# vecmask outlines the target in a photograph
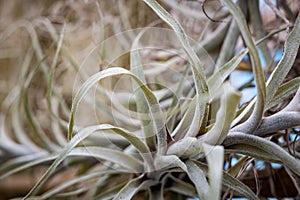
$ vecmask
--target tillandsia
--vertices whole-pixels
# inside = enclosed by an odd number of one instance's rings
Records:
[[[21,21],[16,25],[10,27],[0,35],[0,41],[4,41],[19,27],[25,27],[28,31],[33,44],[25,56],[19,80],[14,89],[2,102],[1,125],[2,130],[0,147],[4,162],[0,167],[0,177],[2,181],[20,172],[37,167],[47,167],[26,193],[15,196],[24,199],[135,199],[178,199],[197,198],[204,200],[238,197],[250,199],[259,199],[263,197],[258,186],[254,188],[243,179],[243,174],[249,172],[252,164],[258,160],[283,165],[295,186],[299,197],[300,193],[297,183],[300,175],[299,140],[296,135],[293,140],[287,138],[285,143],[273,142],[284,131],[297,133],[297,128],[300,124],[300,84],[299,74],[289,80],[284,81],[293,66],[299,52],[300,38],[300,14],[296,17],[294,22],[269,33],[259,32],[263,27],[259,10],[250,14],[250,20],[257,38],[253,39],[245,13],[258,7],[258,3],[251,5],[242,0],[235,3],[230,0],[222,0],[222,20],[213,20],[209,23],[229,23],[214,31],[211,37],[200,37],[204,40],[193,41],[179,22],[171,13],[155,0],[144,0],[143,5],[171,29],[155,27],[159,22],[152,23],[153,27],[140,28],[116,34],[94,46],[80,67],[70,55],[71,51],[64,42],[68,36],[68,22],[63,22],[60,35],[49,20],[43,19],[32,23]],[[250,59],[248,62],[253,78],[249,83],[255,86],[254,97],[246,102],[241,102],[242,91],[232,86],[229,79],[233,72],[239,69],[248,54]],[[74,84],[74,95],[69,105],[56,81],[58,65],[67,61],[77,71],[76,80]],[[46,132],[38,121],[39,112],[35,111],[34,98],[30,96],[39,71],[42,75],[45,85],[44,92],[40,95],[45,95],[43,108],[47,109],[51,131]],[[286,29],[290,31],[284,44],[283,54],[278,63],[274,63],[266,42],[270,38]],[[37,35],[35,24],[44,24],[54,42],[52,52],[44,53]],[[125,11],[124,2],[119,1],[118,6],[124,26],[129,26]],[[230,42],[231,35],[241,36],[245,46],[238,52],[234,52],[238,42],[236,38]],[[99,16],[103,19],[102,29],[106,19],[114,20],[112,16],[105,18],[100,3],[95,2]],[[100,72],[83,71],[94,63],[100,59]],[[55,185],[50,183],[61,175],[69,177]],[[274,68],[269,74],[263,67],[263,61]],[[283,103],[287,105],[271,114],[271,109]],[[173,8],[177,1],[161,1]],[[220,49],[215,59],[211,58],[215,52],[211,48]],[[15,134],[9,134],[8,119]],[[215,40],[220,42],[214,47],[209,46]],[[27,134],[25,124],[30,128],[31,134]],[[234,163],[227,157],[233,157],[238,160]],[[117,42],[121,43],[122,48],[117,49]],[[185,14],[187,8],[178,9]],[[63,174],[70,171],[73,175]],[[88,121],[94,117],[96,121]],[[259,183],[259,177],[254,180]]]

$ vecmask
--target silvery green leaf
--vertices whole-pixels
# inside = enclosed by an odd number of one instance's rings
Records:
[[[113,199],[114,200],[131,200],[136,193],[141,190],[143,190],[150,187],[152,185],[156,184],[158,183],[152,180],[142,181],[142,179],[144,175],[142,175],[138,177],[129,181],[116,195]]]
[[[189,177],[192,181],[193,182],[198,194],[199,198],[204,200],[208,200],[209,198],[210,187],[203,172],[196,164],[189,160],[189,161],[186,162],[188,173],[187,173]]]
[[[155,168],[156,170],[160,170],[169,168],[178,167],[182,169],[182,170],[186,172],[187,170],[187,168],[185,164],[180,160],[178,156],[174,155],[157,155],[155,158],[154,162]]]
[[[270,102],[278,90],[279,87],[282,82],[290,70],[294,63],[294,61],[297,55],[300,43],[300,16],[299,14],[294,24],[294,27],[290,33],[284,45],[284,52],[282,57],[269,78],[267,82],[267,102]]]
[[[284,165],[288,167],[294,172],[298,175],[300,175],[300,161],[298,160],[283,149],[283,148],[276,144],[270,141],[265,138],[261,138],[261,137],[249,134],[247,134],[239,132],[231,132],[226,138],[223,143],[224,147],[226,147],[237,144],[245,144],[253,146],[258,149],[260,149],[271,155],[276,156]]]
[[[239,7],[235,3],[230,0],[221,0],[227,7],[233,16],[237,23],[246,45],[249,50],[250,58],[252,66],[255,81],[256,85],[256,90],[257,98],[254,109],[250,116],[246,122],[239,125],[234,129],[239,130],[246,132],[250,132],[254,130],[258,126],[263,115],[266,96],[266,86],[263,69],[262,68],[258,52],[257,50],[251,34],[248,28],[247,23],[245,17]]]
[[[220,103],[221,104],[216,116],[216,120],[213,126],[203,137],[204,142],[208,144],[214,145],[217,144],[221,144],[227,135],[230,129],[231,123],[235,117],[236,113],[236,109],[239,103],[240,97],[240,96],[229,84],[225,84],[221,89],[223,92]]]
[[[140,57],[139,48],[139,41],[141,37],[145,32],[148,29],[143,29],[137,36],[134,40],[130,51],[130,68],[131,72],[137,76],[144,84],[146,84],[146,80],[143,71],[143,64]],[[144,117],[140,117],[141,124],[142,126],[141,128],[144,134],[145,139],[147,144],[149,148],[155,150],[156,148],[156,144],[155,135],[153,134],[156,130],[155,125],[155,121],[150,119],[150,114],[147,120],[142,118]],[[137,110],[138,114],[142,114],[145,115],[149,114],[149,110],[147,102],[142,91],[137,83],[133,82],[132,85],[134,92],[135,90],[136,102]],[[160,127],[161,131],[162,131],[161,135],[166,135],[166,132],[164,127]],[[162,116],[158,118],[162,120],[165,118]],[[165,124],[163,120],[160,124]]]
[[[280,61],[277,65],[274,71],[273,71],[266,84],[267,84],[266,97],[267,105],[271,103],[274,96],[278,90],[281,83],[292,66],[294,62],[295,57],[297,54],[297,49],[299,48],[300,38],[299,34],[300,30],[300,17],[298,14],[298,16],[293,29],[289,35],[285,43],[284,48],[284,52],[283,56]],[[256,99],[255,97],[250,103],[243,111],[234,121],[233,125],[234,125],[238,124],[241,120],[251,112],[255,103]],[[268,108],[270,107],[266,107],[266,109]]]
[[[179,23],[161,6],[154,0],[144,0],[144,2],[148,4],[156,13],[159,17],[167,23],[174,31],[178,38],[192,65],[193,74],[194,76],[194,80],[196,85],[197,91],[200,94],[207,94],[208,90],[205,76],[203,71],[203,67],[198,57],[190,45],[186,35],[183,29]]]
[[[287,98],[295,92],[297,91],[297,90],[300,86],[300,77],[297,77],[281,85],[278,89],[271,101],[267,102],[266,109],[268,109],[277,104],[281,102],[285,99]]]
[[[255,158],[269,162],[277,163],[281,163],[280,159],[279,159],[275,156],[270,154],[263,150],[250,145],[244,144],[235,144],[237,145],[232,145],[224,150],[227,152],[234,153],[238,153],[250,156],[254,158]]]
[[[236,69],[236,68],[240,63],[244,57],[248,52],[248,50],[243,50],[245,51],[242,51],[236,55],[230,60],[222,66],[208,79],[208,83],[211,93],[214,94],[219,88],[230,74],[232,71]]]
[[[51,175],[55,170],[63,161],[78,144],[90,135],[97,131],[111,130],[127,139],[133,146],[135,146],[145,160],[148,164],[148,166],[151,166],[153,162],[147,146],[137,137],[133,134],[123,129],[106,124],[101,124],[103,125],[98,125],[87,127],[78,132],[64,148],[56,157],[56,159],[40,179],[25,197],[26,198],[30,196],[36,192],[42,185]]]
[[[179,194],[182,194],[188,196],[193,197],[197,196],[197,191],[195,190],[195,186],[180,179],[170,175],[170,178],[173,182],[171,187],[170,190],[175,192]]]
[[[237,179],[233,177],[229,174],[225,172],[223,172],[223,180],[222,182],[223,186],[224,186],[235,191],[235,193],[236,193],[248,199],[255,200],[259,200],[259,199],[249,187]],[[209,170],[208,165],[202,163],[198,161],[193,161],[197,166],[201,168],[206,175],[207,176],[209,172],[208,172]]]
[[[41,196],[41,199],[47,199],[54,196],[56,194],[74,185],[82,183],[86,183],[85,182],[94,178],[99,178],[103,176],[108,174],[112,174],[121,173],[121,172],[113,170],[105,170],[101,171],[98,171],[81,175],[82,176],[77,176],[76,178],[72,179],[61,184],[48,191]]]
[[[161,6],[154,0],[144,0],[156,13],[159,17],[167,23],[173,29],[181,44],[184,50],[187,55],[192,67],[193,76],[195,84],[196,90],[197,95],[196,96],[197,102],[194,116],[190,126],[186,135],[189,136],[196,136],[202,124],[208,100],[209,100],[209,90],[207,85],[206,78],[204,73],[202,64],[194,51],[191,46],[183,29],[179,23]]]
[[[177,141],[169,147],[167,151],[167,155],[176,155],[179,157],[183,158],[187,158],[189,157],[200,153],[203,152],[202,142],[196,138],[194,137],[186,137],[182,139],[178,141]]]
[[[171,134],[176,140],[177,140],[181,139],[185,137],[188,130],[190,126],[192,120],[193,120],[195,113],[197,101],[196,97],[193,97],[193,98],[189,104],[188,103],[188,108],[186,112],[184,114],[182,118],[179,122],[176,127]]]
[[[93,157],[97,159],[101,159],[112,162],[128,169],[133,173],[138,172],[142,172],[143,170],[143,163],[139,160],[132,156],[120,151],[107,148],[92,146],[87,146],[83,147],[77,147],[72,150],[69,154],[69,156]]]
[[[212,199],[218,200],[220,196],[221,192],[221,188],[223,179],[223,170],[224,154],[224,150],[223,146],[212,146],[204,143],[203,146],[206,158],[208,163],[209,169],[209,176],[208,174],[209,180],[209,186],[208,199],[210,200],[214,200]]]
[[[164,123],[163,115],[158,102],[155,96],[147,86],[136,76],[131,72],[123,68],[113,67],[114,68],[109,68],[99,72],[90,77],[81,87],[74,97],[70,115],[70,119],[68,131],[68,137],[69,141],[72,138],[75,115],[80,102],[90,88],[94,86],[100,80],[104,78],[119,75],[127,75],[131,77],[138,84],[140,88],[144,93],[146,99],[149,104],[149,112],[151,116],[151,120],[155,121],[156,129],[153,133],[157,138],[158,148],[157,150],[159,154],[164,154],[166,150],[167,144]]]

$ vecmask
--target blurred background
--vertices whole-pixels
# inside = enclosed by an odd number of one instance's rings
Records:
[[[151,26],[168,28],[142,0],[10,0],[0,0],[0,95],[1,111],[0,162],[7,162],[9,159],[45,148],[49,151],[53,151],[65,143],[66,128],[74,90],[90,75],[102,69],[107,65],[118,66],[129,68],[130,54],[116,55],[120,49],[130,49],[131,43],[137,35],[136,31],[123,32],[129,30]],[[215,0],[186,1],[182,0],[159,0],[160,4],[170,12],[181,24],[192,41],[200,43],[214,63],[219,56],[230,22],[228,12],[220,2]],[[263,28],[260,35],[253,35],[257,39],[273,30],[293,22],[298,14],[300,7],[300,0],[283,0],[271,1],[259,1]],[[280,165],[276,168],[256,163],[255,167],[260,171],[256,174],[252,171],[241,178],[255,191],[255,176],[261,178],[262,189],[266,196],[283,196],[297,193],[297,185],[289,180],[283,182],[281,177],[289,177]],[[48,166],[41,166],[34,169],[25,171],[0,181],[0,198],[4,199],[27,192]],[[244,103],[250,100],[255,94],[250,62],[246,57],[230,78],[231,83],[238,89],[242,90]],[[283,46],[289,30],[278,33],[270,38],[265,44],[270,53],[268,58],[261,54],[262,59],[272,59],[263,63],[266,74],[270,73],[281,57],[283,50]],[[90,114],[94,107],[87,106],[79,111],[77,119],[83,125],[105,122],[113,123],[111,116],[101,113],[100,119]],[[162,52],[146,52],[143,56],[148,59],[163,63],[171,59],[173,55],[167,55]],[[93,57],[92,61],[86,59],[91,57],[91,52],[105,40],[119,34],[116,38],[116,46],[108,45],[103,47],[103,51]],[[74,171],[68,170],[49,183],[47,187],[51,187],[62,180],[66,180],[74,176]],[[298,52],[297,60],[288,76],[287,80],[300,75],[300,60]],[[238,52],[243,46],[243,40],[238,35],[234,49],[234,53]],[[61,33],[63,33],[63,45],[60,54],[56,55],[57,46]],[[48,146],[42,143],[40,135],[47,135],[48,139],[56,144]],[[206,75],[210,75],[215,68],[206,65]],[[270,114],[282,108],[284,103],[271,109]],[[184,64],[184,60],[179,60],[177,68]],[[109,105],[107,98],[99,101]],[[244,11],[249,21],[249,9]],[[49,97],[49,82],[53,90]],[[78,78],[79,71],[83,73],[82,77]],[[235,161],[230,158],[227,165]],[[255,30],[254,26],[250,25],[250,30]],[[246,1],[242,1],[242,5],[247,5]],[[49,108],[49,99],[52,101]],[[172,45],[167,43],[172,50]]]

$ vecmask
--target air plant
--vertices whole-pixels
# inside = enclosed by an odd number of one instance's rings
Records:
[[[294,63],[300,43],[300,16],[298,16],[286,41],[282,58],[266,81],[265,76],[257,49],[257,45],[261,44],[276,31],[255,42],[250,34],[245,17],[238,5],[229,0],[222,1],[232,16],[243,38],[246,47],[225,63],[221,63],[209,77],[205,75],[203,63],[199,58],[199,47],[192,46],[180,24],[161,6],[154,0],[143,0],[164,22],[169,25],[182,47],[175,53],[187,60],[184,70],[180,70],[181,76],[172,91],[163,89],[154,90],[147,81],[148,77],[144,73],[142,56],[143,48],[138,45],[145,32],[151,32],[151,28],[145,28],[137,35],[131,45],[130,56],[130,70],[115,66],[102,69],[88,78],[76,93],[73,99],[68,123],[61,119],[57,120],[62,126],[68,126],[67,141],[59,135],[53,136],[61,143],[53,145],[51,141],[43,140],[44,136],[36,130],[38,139],[42,140],[43,150],[35,145],[21,156],[10,160],[0,166],[0,179],[31,167],[51,162],[50,166],[24,198],[52,199],[58,198],[119,199],[143,198],[158,199],[180,199],[190,197],[198,197],[202,199],[220,199],[222,192],[233,191],[235,195],[251,199],[260,199],[253,191],[236,177],[237,173],[244,165],[245,158],[251,157],[270,162],[280,163],[288,168],[296,175],[300,176],[300,161],[284,149],[267,138],[273,133],[300,125],[300,100],[299,77],[281,84]],[[76,124],[76,115],[80,104],[86,96],[90,97],[88,91],[95,86],[102,96],[110,96],[111,92],[101,84],[108,78],[119,81],[120,77],[130,78],[133,99],[127,98],[127,105],[120,105],[137,116],[119,124],[99,124],[83,127]],[[227,80],[229,76],[238,66],[247,53],[249,54],[256,88],[256,97],[245,106],[240,108],[240,92],[233,88]],[[52,66],[49,71],[47,94],[49,98],[47,104],[54,118],[59,118],[55,111],[50,97],[57,94],[52,82],[58,54],[63,50],[63,36],[64,29],[57,41],[57,49]],[[43,187],[50,177],[71,166],[80,166],[81,168],[75,177],[47,190]],[[295,92],[295,96],[285,108],[270,116],[263,116],[268,109],[284,100]],[[224,168],[225,157],[229,152],[245,155],[226,172]],[[113,115],[117,118],[129,117],[119,111]],[[26,93],[26,85],[19,90]],[[24,146],[34,142],[25,140]],[[121,104],[116,100],[110,105]],[[191,85],[186,85],[186,81],[192,81]],[[119,94],[114,90],[116,98]]]

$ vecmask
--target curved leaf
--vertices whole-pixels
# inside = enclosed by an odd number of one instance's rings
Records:
[[[199,198],[205,200],[210,198],[208,198],[209,194],[209,186],[204,173],[203,172],[193,161],[190,160],[186,162],[186,164],[188,172],[187,174],[194,184],[194,185],[196,188]]]
[[[223,169],[224,155],[224,150],[223,146],[213,146],[203,143],[203,147],[208,164],[209,168],[208,176],[209,178],[209,188],[208,199],[210,200],[214,200],[212,199],[218,200],[220,196],[221,188],[223,179],[222,178],[223,174],[222,173]]]
[[[53,160],[56,158],[55,155],[51,156],[48,155],[44,152],[38,152],[40,153],[36,153],[24,156],[20,156],[14,159],[12,159],[0,165],[0,179],[2,179],[11,175],[18,172],[36,165],[39,164],[49,161]]]
[[[56,159],[40,179],[30,191],[26,196],[26,198],[35,193],[42,185],[51,175],[59,165],[70,153],[75,147],[78,144],[83,140],[96,131],[111,130],[124,137],[134,146],[135,146],[147,163],[150,165],[153,163],[152,158],[147,147],[141,140],[131,133],[123,129],[112,126],[107,124],[102,124],[104,125],[97,125],[88,127],[83,129],[76,134],[72,139],[65,147],[61,152]]]
[[[285,99],[287,98],[294,93],[295,93],[300,86],[300,77],[297,77],[285,83],[280,86],[272,99],[268,101],[266,106],[266,110],[277,104],[281,102]]]
[[[196,97],[192,97],[194,98],[189,103],[187,111],[184,114],[182,118],[179,122],[176,127],[171,134],[175,139],[176,140],[178,140],[184,138],[190,126],[192,120],[193,120],[195,113],[197,101]]]
[[[168,169],[174,167],[178,167],[182,169],[182,170],[186,172],[187,170],[187,168],[185,164],[180,160],[178,156],[174,155],[164,155],[162,156],[156,156],[155,159],[154,164],[155,162],[155,168],[157,171],[160,170],[168,168]]]
[[[70,140],[72,137],[74,122],[75,114],[80,102],[85,95],[91,87],[95,85],[100,80],[104,78],[119,75],[128,75],[133,78],[143,92],[149,104],[150,108],[150,114],[153,121],[154,119],[156,126],[155,125],[156,130],[152,134],[157,134],[158,150],[158,154],[164,154],[167,146],[166,136],[162,130],[165,124],[164,125],[163,115],[157,100],[156,98],[149,88],[137,77],[131,72],[123,68],[113,67],[99,72],[90,77],[81,87],[75,96],[73,102],[71,110],[69,126],[68,131],[68,139]]]
[[[61,184],[54,188],[48,191],[41,196],[41,199],[47,199],[53,196],[69,187],[80,183],[84,183],[84,182],[92,179],[96,177],[100,177],[104,175],[110,174],[121,173],[120,171],[110,170],[102,170],[104,171],[99,171],[86,174],[84,174]]]
[[[203,67],[198,57],[190,45],[186,35],[183,29],[179,23],[161,6],[154,0],[144,0],[156,13],[159,17],[167,23],[173,29],[179,40],[191,63],[196,90],[197,95],[196,96],[197,101],[195,113],[193,119],[186,135],[187,136],[196,136],[200,128],[203,124],[203,120],[205,115],[207,103],[209,99],[209,89],[207,85],[206,78],[204,74]]]
[[[221,144],[227,135],[230,129],[231,122],[232,122],[235,116],[237,106],[238,106],[240,98],[240,96],[229,84],[225,84],[222,89],[224,93],[221,98],[221,105],[217,113],[216,120],[216,121],[213,127],[203,136],[204,142],[213,145],[217,144]]]
[[[130,68],[131,72],[137,76],[144,84],[146,84],[146,80],[143,71],[143,65],[140,57],[138,44],[141,37],[145,32],[148,29],[143,29],[137,36],[134,40],[130,51]],[[142,127],[141,128],[144,134],[144,135],[146,142],[150,149],[155,150],[156,148],[156,142],[155,138],[153,134],[155,131],[154,121],[150,119],[146,119],[140,118]],[[134,92],[135,90],[136,102],[137,110],[138,114],[140,113],[144,115],[149,113],[149,110],[147,102],[144,96],[143,92],[135,82],[132,83]],[[160,127],[159,130],[162,131],[161,135],[168,136],[164,127]],[[166,124],[163,120],[162,122],[158,124]],[[163,119],[165,117],[161,116],[159,118]],[[161,140],[166,140],[166,138],[165,138]]]
[[[69,154],[69,156],[93,157],[99,159],[101,159],[112,162],[121,166],[125,167],[125,168],[130,170],[133,172],[142,172],[143,170],[143,163],[134,157],[123,152],[122,151],[114,150],[107,148],[91,146],[86,146],[88,147],[78,147],[73,149]]]
[[[144,0],[144,2],[148,4],[159,17],[163,20],[170,26],[171,26],[178,38],[192,65],[193,72],[195,84],[196,84],[197,92],[200,94],[204,94],[208,93],[208,89],[205,76],[203,71],[203,67],[199,59],[196,54],[193,50],[188,41],[187,36],[179,23],[161,6],[154,0]]]
[[[197,191],[195,190],[195,186],[191,184],[186,182],[171,175],[170,174],[170,179],[172,179],[172,187],[171,185],[170,190],[175,192],[179,194],[181,194],[192,197],[196,197],[197,195]]]
[[[253,192],[250,188],[240,181],[232,176],[225,172],[223,172],[223,179],[222,184],[227,187],[233,190],[238,194],[251,200],[259,200],[259,199]],[[192,161],[197,164],[197,166],[201,168],[207,176],[208,172],[208,166],[198,161]]]
[[[278,90],[279,87],[282,82],[290,70],[293,65],[295,59],[297,55],[300,43],[300,16],[299,14],[295,22],[294,27],[288,37],[285,43],[283,56],[282,58],[272,73],[267,82],[267,102],[272,101],[272,99]]]
[[[293,64],[298,51],[296,50],[299,48],[300,38],[300,15],[298,15],[298,16],[293,29],[289,35],[285,43],[284,48],[284,52],[283,56],[273,72],[272,73],[267,82],[266,101],[267,104],[269,104],[273,101],[272,99],[278,90],[281,83],[292,66]],[[246,116],[252,111],[256,99],[253,99],[250,103],[243,111],[234,121],[233,125],[236,125],[238,123]],[[268,37],[273,34],[283,30],[287,28],[288,27],[284,27],[277,30],[272,33],[268,34],[265,38]],[[264,108],[268,110],[269,107]]]
[[[134,179],[133,179],[126,184],[113,199],[114,200],[121,200],[119,199],[126,200],[131,200],[134,195],[140,190],[142,190],[148,188],[152,185],[156,184],[157,182],[152,180],[144,181],[142,181],[144,175],[142,175],[138,177]]]
[[[278,145],[264,138],[252,135],[239,132],[231,132],[224,141],[223,144],[226,147],[237,144],[245,144],[254,146],[272,155],[277,157],[284,165],[288,167],[294,172],[298,175],[300,175],[300,161],[292,156]]]
[[[230,74],[240,63],[248,52],[248,50],[243,50],[245,51],[242,51],[236,55],[234,57],[221,67],[208,79],[208,83],[211,93],[213,93],[222,85],[224,81]]]
[[[3,173],[0,177],[0,179],[2,179],[9,176],[13,174],[21,171],[32,167],[35,166],[40,165],[38,164],[43,164],[43,163],[55,160],[58,156],[58,153],[55,153],[55,154],[44,156],[40,157],[42,158],[37,158],[31,159],[26,156],[26,158],[24,158],[21,160],[26,162],[26,164],[21,164],[20,166],[16,167],[15,167],[11,170],[7,171],[5,170],[4,175]],[[28,161],[33,160],[30,162]]]
[[[171,145],[170,146],[167,151],[167,154],[170,155],[175,155],[181,158],[187,158],[189,157],[200,153],[203,152],[203,146],[202,148],[203,143],[201,141],[194,137],[186,137],[178,141]]]
[[[252,65],[256,87],[257,100],[255,106],[255,107],[248,120],[235,128],[237,130],[241,130],[245,132],[251,132],[258,126],[263,115],[266,96],[266,85],[263,71],[258,53],[250,32],[248,28],[246,20],[242,12],[238,6],[230,0],[223,0],[224,4],[226,5],[236,21],[239,27],[244,40],[249,50],[251,63]]]
[[[261,160],[262,160],[275,163],[281,163],[280,159],[279,159],[275,156],[268,153],[261,149],[259,149],[254,146],[246,144],[236,144],[234,145],[229,146],[231,147],[226,148],[225,152],[230,153],[235,153],[247,155],[258,159]]]

